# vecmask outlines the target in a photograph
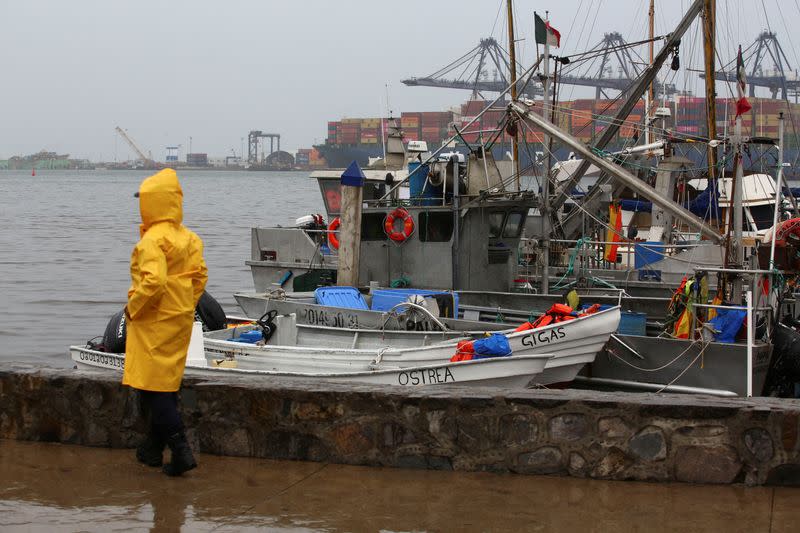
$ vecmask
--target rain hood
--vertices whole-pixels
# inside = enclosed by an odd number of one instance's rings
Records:
[[[167,221],[177,224],[181,224],[183,220],[183,212],[182,208],[183,194],[176,174],[173,169],[164,169],[144,180],[140,186],[139,193],[139,201],[142,224],[140,228],[141,235],[155,223]]]

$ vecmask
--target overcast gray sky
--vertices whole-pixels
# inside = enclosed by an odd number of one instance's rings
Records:
[[[482,36],[506,39],[505,0],[408,0],[393,2],[371,0],[220,1],[92,0],[0,0],[0,159],[45,149],[98,160],[129,159],[132,152],[114,135],[118,124],[157,159],[163,160],[165,145],[192,143],[192,150],[220,157],[241,149],[241,140],[251,128],[281,133],[283,149],[292,150],[325,140],[327,121],[344,117],[376,116],[386,109],[386,83],[393,111],[442,110],[465,101],[468,92],[403,86],[399,79],[430,74],[475,46]],[[551,24],[562,32],[563,54],[586,49],[600,40],[604,32],[619,31],[631,42],[645,37],[647,0],[514,0],[522,63],[529,65],[536,56],[532,43],[534,11],[550,10]],[[776,32],[793,68],[800,63],[789,29],[800,27],[800,8],[795,0],[718,0],[719,54],[725,61],[732,57],[737,43],[748,45],[767,27]],[[690,0],[656,0],[656,34],[670,32]],[[681,51],[684,65],[702,68],[695,30],[691,31]],[[703,91],[695,76],[674,79],[696,91]],[[575,90],[561,96],[587,97],[587,93]]]

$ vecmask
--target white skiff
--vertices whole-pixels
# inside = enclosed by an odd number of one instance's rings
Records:
[[[386,363],[376,364],[374,370],[327,372],[297,372],[243,368],[239,368],[235,361],[222,361],[206,366],[187,361],[186,370],[187,375],[207,375],[242,374],[301,379],[323,379],[362,383],[399,386],[436,386],[451,385],[496,386],[510,388],[523,388],[544,370],[546,362],[552,357],[548,354],[501,357],[468,361],[422,365],[399,368]],[[123,372],[125,355],[97,351],[81,346],[70,346],[70,358],[81,368],[98,368]]]
[[[457,338],[428,344],[436,335],[416,334],[421,346],[395,346],[389,341],[379,347],[380,331],[318,327],[317,340],[313,345],[299,345],[299,337],[304,337],[304,342],[309,342],[314,335],[311,328],[305,327],[300,335],[295,321],[286,320],[278,323],[277,333],[270,343],[262,346],[229,340],[242,332],[242,328],[207,333],[204,338],[205,356],[210,366],[234,360],[238,368],[245,369],[310,373],[332,373],[368,371],[380,363],[400,368],[447,364],[456,352]],[[548,360],[544,371],[533,380],[536,384],[552,384],[572,381],[583,366],[594,361],[595,357],[618,327],[620,316],[619,305],[611,308],[571,320],[521,332],[504,331],[512,350],[512,358],[524,355],[549,354],[553,357]],[[367,348],[345,348],[341,346],[358,346],[365,336],[372,336]],[[337,342],[331,342],[331,335],[338,336]],[[341,339],[343,335],[350,335],[352,340]]]

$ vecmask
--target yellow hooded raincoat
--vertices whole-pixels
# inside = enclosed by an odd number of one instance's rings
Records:
[[[128,292],[126,336],[126,354],[123,383],[141,390],[171,392],[179,390],[184,370],[196,305],[205,288],[207,277],[207,270],[203,257],[203,243],[197,235],[182,225],[182,191],[174,169],[165,169],[143,181],[139,190],[139,199],[142,222],[140,229],[141,238],[132,252],[130,268],[132,284]]]

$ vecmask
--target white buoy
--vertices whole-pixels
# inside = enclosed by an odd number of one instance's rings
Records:
[[[205,357],[203,331],[201,322],[195,321],[193,324],[187,356],[186,363],[187,366],[202,367],[207,367],[207,361]]]

